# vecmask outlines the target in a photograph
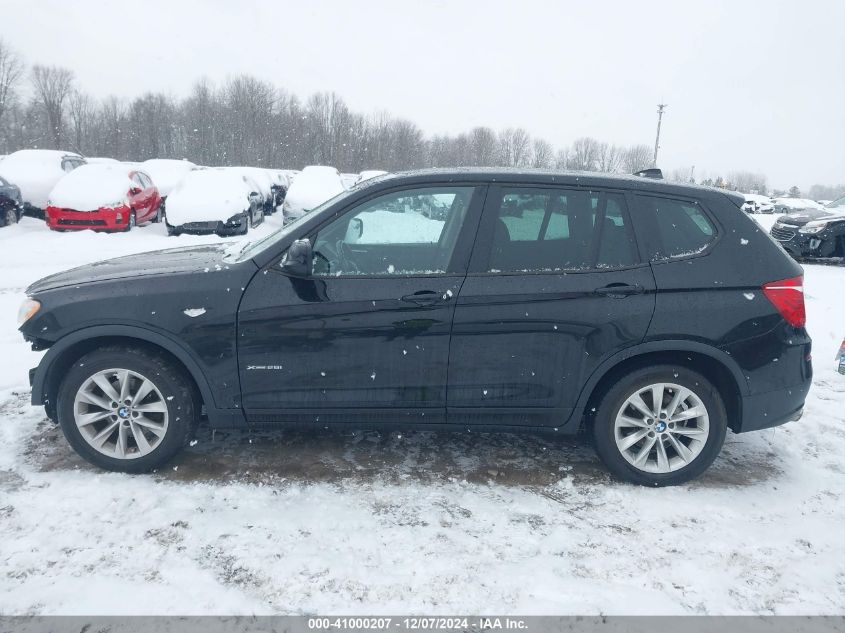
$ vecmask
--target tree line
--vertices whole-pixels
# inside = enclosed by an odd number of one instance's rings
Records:
[[[72,150],[86,156],[107,156],[121,160],[140,161],[150,158],[185,158],[202,165],[252,165],[280,168],[297,168],[310,164],[330,164],[347,173],[368,169],[400,170],[427,167],[489,166],[550,168],[629,173],[651,166],[653,149],[646,145],[620,146],[588,137],[578,138],[568,146],[556,148],[544,138],[533,137],[520,126],[497,130],[482,125],[457,135],[427,135],[414,122],[385,113],[367,114],[352,111],[335,92],[317,92],[304,101],[283,89],[249,75],[232,76],[219,85],[200,78],[183,99],[152,91],[130,100],[113,97],[97,100],[76,85],[73,72],[66,68],[36,64],[28,69],[19,55],[0,39],[0,154],[23,148],[50,148]],[[765,176],[761,186],[742,181],[742,186],[765,191]],[[670,176],[683,181],[691,180],[677,170]]]

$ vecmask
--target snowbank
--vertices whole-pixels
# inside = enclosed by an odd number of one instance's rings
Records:
[[[164,159],[149,159],[140,164],[141,170],[148,174],[162,197],[167,197],[174,188],[186,175],[197,167],[194,163],[186,160]]]
[[[338,170],[332,167],[320,166],[308,166],[299,174],[295,177],[287,193],[283,207],[284,216],[298,217],[311,210],[328,200],[345,191]]]
[[[22,201],[42,210],[47,207],[49,195],[56,183],[67,173],[62,166],[62,159],[69,156],[84,160],[79,154],[57,150],[37,150],[32,149],[17,151],[7,156],[0,166],[0,175],[20,188]]]
[[[252,188],[242,174],[234,170],[222,169],[200,169],[188,173],[170,193],[167,199],[166,210],[167,220],[170,225],[176,226],[191,222],[214,221],[226,221],[235,215],[248,210],[250,205],[249,198]]]
[[[55,207],[80,211],[94,211],[100,208],[113,208],[127,204],[128,191],[135,185],[130,178],[130,169],[123,165],[105,163],[84,165],[65,175],[50,192],[48,204]]]

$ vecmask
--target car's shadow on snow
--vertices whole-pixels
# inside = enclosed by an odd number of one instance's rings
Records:
[[[162,480],[192,482],[279,484],[286,482],[315,483],[321,482],[360,483],[377,480],[390,483],[463,481],[510,486],[549,486],[569,477],[575,484],[593,485],[613,482],[585,437],[551,436],[547,434],[427,431],[391,432],[316,429],[308,430],[216,431],[200,427],[195,441],[166,466],[152,475]],[[781,474],[780,459],[768,441],[755,435],[739,436],[729,434],[722,454],[708,471],[691,485],[714,488],[745,486],[775,479]],[[44,419],[27,448],[28,460],[42,471],[58,471],[70,469],[97,470],[72,452],[56,425]]]

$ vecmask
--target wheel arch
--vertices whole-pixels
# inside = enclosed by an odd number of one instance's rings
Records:
[[[198,364],[187,351],[177,342],[161,334],[140,328],[128,326],[104,326],[81,329],[66,336],[49,348],[33,375],[31,401],[33,405],[44,405],[50,418],[55,420],[55,405],[62,376],[71,365],[89,352],[105,346],[122,345],[142,348],[163,355],[183,370],[193,383],[201,403],[209,413],[216,409],[212,390]]]
[[[715,385],[722,396],[728,416],[728,427],[735,431],[741,428],[743,411],[742,402],[747,390],[747,383],[741,370],[729,355],[715,348],[692,341],[662,341],[640,345],[622,352],[605,361],[591,376],[583,388],[576,407],[573,422],[580,431],[592,425],[592,415],[602,397],[620,376],[640,368],[661,364],[679,365],[700,373]]]

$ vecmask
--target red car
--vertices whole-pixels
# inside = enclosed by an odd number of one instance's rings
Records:
[[[54,230],[81,230],[88,229],[108,231],[128,231],[137,224],[161,221],[161,196],[149,176],[143,172],[122,164],[88,164],[74,170],[63,177],[55,186],[50,194],[45,214],[48,227]]]

